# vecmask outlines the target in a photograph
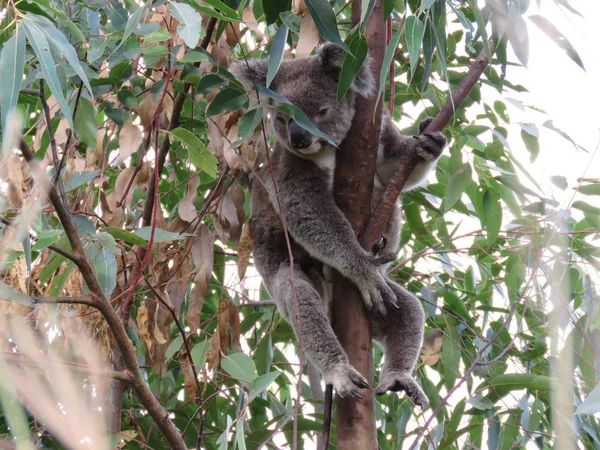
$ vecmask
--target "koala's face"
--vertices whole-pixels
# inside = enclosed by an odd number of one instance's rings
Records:
[[[287,99],[302,110],[313,123],[324,133],[330,136],[337,146],[341,143],[350,128],[355,112],[355,101],[357,93],[366,96],[371,94],[374,84],[368,61],[362,68],[350,90],[340,102],[337,101],[337,86],[344,55],[342,49],[332,44],[326,44],[319,49],[318,55],[310,57],[283,61],[275,78],[269,88]],[[271,113],[278,142],[291,152],[301,155],[313,155],[329,144],[325,140],[315,136],[300,126],[290,117],[272,108]],[[248,67],[244,62],[235,63],[229,70],[248,88],[253,87],[253,81],[258,84],[264,84],[268,65],[268,60],[253,60]]]
[[[338,103],[336,96],[337,88],[337,74],[326,68],[318,56],[312,58],[286,61],[281,65],[280,70],[272,86],[273,90],[287,99],[302,110],[307,116],[321,131],[330,136],[337,146],[341,143],[350,128],[355,112],[355,92],[351,91]],[[291,151],[303,155],[308,155],[316,153],[324,146],[329,144],[325,140],[314,136],[308,131],[301,127],[291,118],[273,108],[271,113],[276,134],[279,143]]]

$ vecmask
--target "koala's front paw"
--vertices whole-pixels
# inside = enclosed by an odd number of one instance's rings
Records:
[[[433,161],[441,155],[446,145],[446,138],[442,133],[438,132],[429,133],[427,132],[414,137],[418,142],[417,149],[417,154],[422,157],[426,161]]]
[[[427,396],[423,391],[414,378],[405,372],[397,372],[392,371],[382,373],[376,391],[376,395],[380,396],[388,391],[392,391],[396,392],[403,391],[406,393],[407,397],[411,398],[414,403],[423,409],[427,407],[429,402]]]
[[[324,379],[327,384],[331,384],[335,388],[337,395],[347,398],[352,397],[363,398],[358,389],[368,389],[369,385],[366,379],[353,367],[348,363],[341,363],[324,373]]]
[[[375,269],[365,281],[357,283],[366,306],[371,311],[375,311],[385,317],[387,312],[386,304],[394,307],[395,308],[399,308],[398,300],[395,294],[387,283],[384,276]]]

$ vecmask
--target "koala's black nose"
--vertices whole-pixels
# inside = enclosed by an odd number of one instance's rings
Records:
[[[300,126],[293,120],[291,120],[288,127],[290,142],[291,146],[295,149],[304,149],[308,147],[312,144],[312,134]]]

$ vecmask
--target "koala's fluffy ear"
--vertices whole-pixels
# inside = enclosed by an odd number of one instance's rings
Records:
[[[268,60],[264,59],[260,60],[249,60],[246,62],[245,60],[239,61],[233,64],[228,68],[229,72],[233,74],[236,79],[240,82],[248,89],[253,89],[254,84],[261,85],[265,85],[268,68]]]
[[[351,89],[363,96],[367,98],[371,97],[373,95],[375,88],[375,81],[371,70],[372,60],[370,56],[367,56],[360,70],[352,84]],[[342,69],[344,57],[344,50],[336,44],[331,43],[327,43],[318,48],[318,55],[321,59],[324,66],[331,70],[339,72]]]

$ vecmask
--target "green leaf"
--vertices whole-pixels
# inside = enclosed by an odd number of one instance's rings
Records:
[[[492,57],[488,44],[487,46],[488,36],[485,25],[485,21],[482,12],[478,6],[476,0],[468,0],[468,2],[471,7],[474,16],[478,25],[478,30],[481,35],[483,39],[483,44],[487,59],[491,62],[492,61]]]
[[[217,164],[218,162],[214,155],[207,149],[200,139],[188,130],[180,127],[170,131],[168,134],[176,139],[188,148],[188,156],[190,160],[197,168],[202,170],[212,177],[216,177],[217,173]]]
[[[155,228],[154,233],[154,242],[167,242],[184,239],[192,235],[188,233],[176,233],[163,230],[159,228]],[[143,227],[135,231],[134,234],[143,239],[149,241],[151,236],[152,226],[146,226],[148,227]]]
[[[326,134],[320,131],[310,120],[302,110],[294,105],[281,105],[276,107],[276,109],[290,117],[294,119],[298,125],[305,129],[315,136],[320,137],[328,141],[332,145],[336,145],[332,138]]]
[[[585,195],[600,195],[600,183],[594,183],[592,184],[582,185],[577,187],[577,191]]]
[[[598,384],[588,395],[584,401],[578,406],[575,412],[576,414],[585,415],[592,415],[600,412],[600,384]]]
[[[334,141],[329,136],[318,129],[300,108],[294,105],[286,98],[261,85],[257,85],[257,89],[259,93],[273,99],[282,104],[275,107],[275,109],[292,118],[302,127],[315,136],[323,138],[332,145],[336,145]]]
[[[279,68],[283,57],[289,29],[286,25],[281,25],[277,31],[272,43],[270,57],[269,55],[268,70],[266,80],[266,86],[269,87]]]
[[[306,7],[311,15],[318,31],[321,36],[328,41],[336,44],[343,48],[346,52],[350,51],[344,42],[343,42],[339,33],[335,14],[331,4],[326,0],[305,0]]]
[[[106,298],[109,299],[116,286],[117,264],[116,258],[114,253],[106,248],[102,247],[92,260],[91,262],[97,277],[98,282],[101,287]]]
[[[17,24],[13,35],[4,45],[0,54],[0,81],[0,106],[2,114],[2,129],[6,130],[8,114],[16,108],[19,93],[23,79],[25,58],[25,34],[20,24]]]
[[[585,71],[584,65],[580,57],[572,45],[558,29],[549,21],[545,18],[539,15],[532,15],[527,17],[558,46],[566,52],[568,57],[572,60]]]
[[[206,361],[206,357],[208,353],[210,346],[210,340],[204,340],[193,346],[191,353],[193,362],[196,367],[202,367]]]
[[[206,112],[207,116],[211,116],[219,114],[226,111],[230,111],[244,106],[248,99],[247,94],[237,89],[231,88],[225,88],[217,94],[213,100],[208,106]]]
[[[417,67],[421,47],[423,40],[425,29],[425,24],[415,16],[410,16],[406,18],[405,29],[405,33],[409,55],[409,62],[411,70],[411,79]]]
[[[222,368],[232,377],[241,381],[251,382],[257,378],[255,365],[252,359],[244,353],[235,353],[223,358],[221,362]]]
[[[193,49],[197,46],[200,38],[202,16],[190,6],[182,3],[173,2],[173,3],[168,4],[168,7],[174,17],[180,22],[184,24],[177,27],[177,31],[180,36],[188,47]]]
[[[32,249],[38,252],[57,242],[64,235],[64,231],[61,229],[51,229],[49,230],[44,230],[37,234],[35,243],[33,244]]]
[[[168,362],[178,350],[182,347],[183,343],[183,338],[179,333],[173,340],[165,352],[165,358],[166,358]],[[192,360],[194,361],[194,365],[196,365],[194,360],[192,355]]]
[[[239,14],[235,10],[228,6],[220,0],[204,0],[203,3],[207,4],[213,7],[221,13],[224,17],[228,19],[227,21],[241,21]]]
[[[563,190],[567,189],[568,185],[567,179],[563,176],[551,176],[550,179],[554,185],[558,187],[562,190]]]
[[[82,97],[79,100],[79,106],[74,121],[75,133],[86,146],[96,150],[96,137],[98,132],[98,128],[95,109],[91,101],[86,98]]]
[[[447,185],[446,194],[442,201],[442,204],[440,208],[442,212],[446,212],[453,208],[455,204],[459,201],[472,179],[472,170],[470,164],[465,164],[451,175]]]
[[[110,233],[103,231],[99,231],[91,237],[98,242],[101,246],[112,252],[116,254],[120,254],[120,250],[114,237]]]
[[[530,152],[530,162],[534,162],[539,154],[540,150],[539,141],[537,136],[529,132],[532,131],[522,128],[520,133],[527,150]]]
[[[497,375],[481,383],[474,391],[479,392],[485,389],[489,389],[490,393],[486,397],[491,398],[494,402],[502,398],[510,392],[514,390],[526,389],[530,391],[547,390],[551,390],[551,378],[547,376],[531,374],[512,373],[508,374]]]
[[[126,44],[129,38],[138,25],[143,15],[149,6],[152,2],[152,0],[148,0],[145,4],[140,7],[132,14],[127,21],[122,39],[112,53],[116,52],[120,47]]]
[[[34,306],[30,298],[14,288],[5,284],[0,281],[0,301],[7,301],[14,302],[28,306]]]
[[[187,63],[204,62],[210,61],[210,57],[206,54],[198,51],[193,51],[183,56],[179,61],[183,63]],[[220,77],[219,78],[222,80]]]
[[[356,32],[349,38],[348,45],[351,53],[345,53],[344,56],[343,64],[337,88],[337,100],[341,101],[348,91],[363,65],[368,52],[368,44],[365,37],[357,32]]]
[[[31,19],[39,29],[40,31],[44,33],[49,43],[53,44],[54,48],[64,56],[72,68],[82,81],[90,93],[92,93],[91,87],[88,79],[75,50],[67,39],[49,20],[44,17],[33,15],[27,15],[25,19]]]
[[[460,356],[461,358],[460,344],[462,341],[458,332],[454,326],[450,325],[445,331],[443,336],[442,351],[442,362],[445,386],[449,389],[453,387],[457,378],[461,377],[460,370]]]
[[[120,240],[132,246],[137,245],[143,247],[147,247],[147,242],[144,238],[140,237],[133,233],[117,228],[108,227],[103,229],[103,231],[108,233],[115,238]]]
[[[28,40],[36,55],[40,64],[45,81],[49,86],[57,101],[64,115],[72,128],[73,126],[73,120],[71,111],[63,93],[61,85],[58,79],[54,60],[51,53],[49,44],[45,36],[33,22],[29,20],[24,20],[20,22],[23,24]]]
[[[252,381],[252,385],[250,389],[249,397],[248,401],[251,401],[267,389],[282,372],[275,371],[259,376]]]
[[[249,111],[244,114],[240,119],[238,125],[238,135],[240,139],[245,140],[254,134],[256,128],[261,121],[263,114],[263,109],[261,105],[257,108]]]
[[[290,10],[291,6],[291,1],[287,0],[263,0],[261,1],[264,12],[267,25],[270,25],[276,22],[279,17],[281,13]],[[255,17],[258,19],[258,16]]]
[[[378,104],[382,97],[383,91],[385,88],[386,84],[385,84],[391,63],[393,59],[399,43],[401,36],[401,31],[397,31],[392,37],[388,45],[387,45],[380,73],[379,85],[379,89],[377,95],[377,101],[375,107],[377,109]]]
[[[500,204],[498,195],[493,189],[487,189],[483,197],[483,214],[482,221],[487,231],[487,245],[491,247],[495,242],[498,236],[502,222],[502,208]]]

